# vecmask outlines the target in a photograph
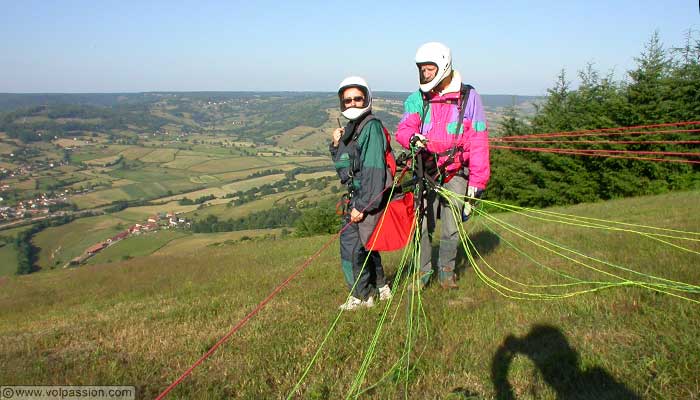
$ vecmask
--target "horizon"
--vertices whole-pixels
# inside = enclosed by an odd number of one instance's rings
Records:
[[[157,94],[161,93],[168,94],[191,93],[304,93],[315,94],[315,93],[336,95],[336,91],[292,90],[196,90],[176,91],[160,90],[158,91],[144,91],[122,92],[0,92],[0,95],[104,95],[151,94]],[[540,97],[544,95],[517,94],[509,93],[480,93],[481,95],[496,96]],[[409,94],[419,89],[417,87],[414,91],[372,90],[372,94],[385,93]]]

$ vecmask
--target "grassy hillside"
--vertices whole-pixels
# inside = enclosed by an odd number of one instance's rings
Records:
[[[37,264],[41,269],[61,268],[74,258],[81,255],[85,250],[99,242],[111,237],[129,227],[129,221],[124,220],[107,215],[95,217],[81,218],[61,226],[48,228],[35,235],[33,241],[34,245],[40,248]]]
[[[421,295],[426,323],[407,338],[408,297],[397,295],[390,307],[363,388],[379,381],[401,357],[405,343],[413,343],[410,373],[393,372],[362,398],[546,398],[616,399],[632,397],[678,399],[700,397],[700,306],[698,293],[689,295],[696,303],[635,287],[619,287],[553,301],[522,301],[503,297],[478,278],[473,269],[462,269],[458,290],[447,292],[432,284]],[[178,238],[151,255],[118,262],[0,280],[0,382],[7,384],[102,384],[137,385],[140,398],[154,398],[213,345],[331,237],[226,242],[223,235],[215,243],[202,242],[203,234]],[[284,398],[291,391],[327,334],[346,295],[335,242],[299,276],[170,394],[169,398]],[[672,241],[695,252],[686,252],[642,236],[548,223],[512,213],[498,213],[498,220],[590,255],[635,270],[696,285],[700,284],[698,241]],[[344,398],[357,374],[384,309],[377,307],[341,315],[295,398]],[[612,278],[535,249],[503,230],[483,228],[484,217],[469,221],[470,237],[484,259],[478,261],[480,270],[488,271],[487,264],[504,276],[533,285],[567,281],[560,275],[545,274],[532,260],[552,269],[588,280],[608,281]],[[699,191],[567,207],[550,211],[700,233]],[[401,253],[384,254],[387,273],[394,280]],[[532,285],[525,290],[533,292],[546,290]],[[531,258],[511,250],[515,245]]]
[[[16,273],[18,265],[17,255],[17,251],[14,243],[10,242],[11,243],[0,243],[0,260],[3,260],[0,263],[0,276],[12,275],[12,274]]]

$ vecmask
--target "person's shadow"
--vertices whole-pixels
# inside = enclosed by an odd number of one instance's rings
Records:
[[[617,381],[607,371],[600,367],[595,367],[581,370],[579,354],[570,345],[561,331],[554,327],[547,325],[535,325],[527,335],[519,338],[512,335],[507,336],[493,357],[491,368],[491,376],[496,392],[496,398],[502,400],[516,399],[513,389],[508,380],[508,371],[513,360],[516,355],[522,355],[528,357],[535,365],[541,374],[544,380],[556,393],[557,399],[587,399],[591,400],[618,399],[642,399],[622,383]]]
[[[482,230],[469,235],[470,242],[467,246],[473,258],[478,262],[480,261],[480,257],[485,257],[494,251],[500,244],[500,237],[491,232]],[[461,276],[471,267],[463,245],[461,243],[458,247],[457,257],[455,262],[457,274]],[[438,248],[435,251],[435,256],[437,259]]]

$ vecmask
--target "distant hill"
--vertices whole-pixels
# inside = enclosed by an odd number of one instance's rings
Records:
[[[132,93],[29,93],[25,94],[5,93],[0,93],[0,112],[7,112],[19,109],[39,106],[68,104],[73,105],[85,105],[111,107],[116,105],[150,103],[173,97],[188,98],[195,100],[203,100],[218,101],[253,96],[257,95],[275,97],[298,97],[302,98],[327,97],[333,94],[328,92],[284,92],[154,92]],[[505,107],[539,99],[539,96],[497,95],[481,94],[485,107]],[[375,96],[380,98],[403,101],[411,93],[403,92],[377,91]]]
[[[527,96],[517,95],[501,94],[493,95],[480,93],[484,106],[493,108],[502,107],[506,107],[520,104],[526,102],[530,102],[542,99],[542,96]],[[377,91],[373,93],[377,97],[392,100],[397,100],[404,101],[410,93],[406,92]]]

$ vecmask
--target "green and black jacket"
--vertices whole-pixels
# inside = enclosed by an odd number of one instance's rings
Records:
[[[342,183],[347,186],[351,195],[350,202],[350,209],[354,208],[361,212],[372,213],[378,210],[383,202],[382,193],[386,187],[387,179],[387,169],[385,160],[386,140],[381,122],[369,113],[359,118],[349,122],[345,128],[345,133],[341,139],[337,148],[331,142],[330,151],[335,168]],[[362,130],[356,133],[357,128]]]

